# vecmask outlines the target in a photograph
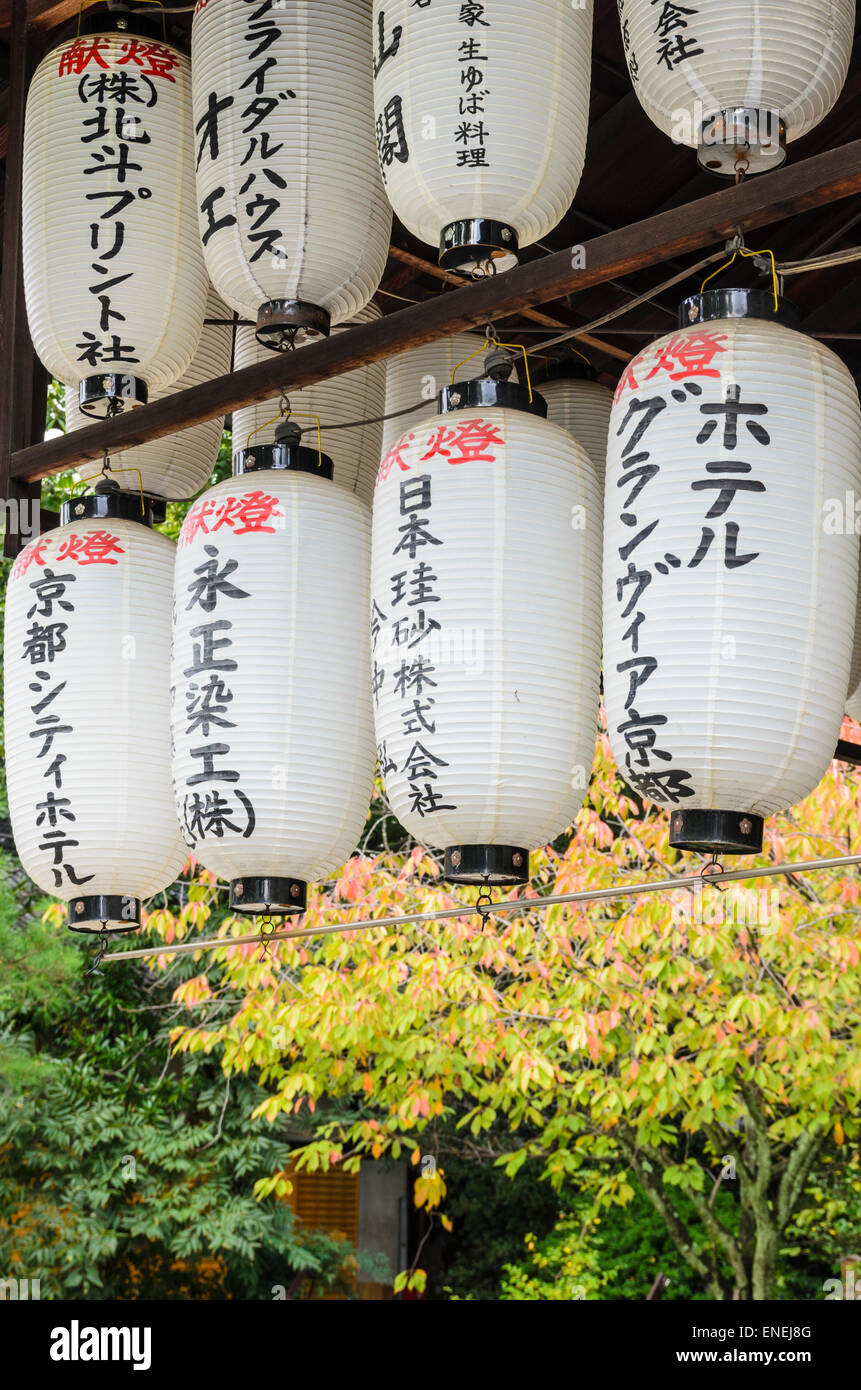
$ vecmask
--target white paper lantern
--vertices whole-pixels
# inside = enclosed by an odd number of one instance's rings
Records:
[[[140,473],[140,486],[145,493],[164,499],[180,499],[192,497],[208,482],[216,463],[222,438],[223,418],[219,417],[114,454],[110,458],[112,470],[131,469]],[[228,321],[232,314],[217,294],[211,289],[206,308],[206,318],[221,321],[205,325],[193,360],[186,373],[167,391],[153,393],[153,400],[206,382],[231,370],[233,330]],[[92,423],[80,409],[77,390],[67,386],[65,393],[66,427],[71,432]],[[122,490],[133,491],[138,485],[137,473],[129,472],[118,477]]]
[[[861,722],[861,563],[859,566],[858,585],[856,599],[854,638],[848,685],[848,690],[845,706],[845,713],[855,720]],[[832,529],[839,534],[843,530],[855,528],[857,499],[850,495],[843,498],[834,498],[833,503],[834,524]]]
[[[331,875],[355,849],[367,815],[373,778],[374,756],[366,617],[368,609],[370,514],[366,504],[325,478],[294,467],[256,470],[221,483],[194,504],[182,527],[176,565],[172,683],[175,797],[186,842],[202,865],[230,883],[233,910],[285,913],[303,910],[307,883]],[[317,451],[281,446],[280,458],[319,469]]]
[[[48,53],[37,69],[28,94],[23,155],[23,268],[29,326],[36,352],[55,378],[81,387],[90,409],[102,412],[107,399],[133,403],[166,389],[186,371],[196,350],[203,322],[207,285],[197,228],[189,59],[165,42],[112,31],[111,16],[100,16],[101,31],[70,39]],[[123,23],[136,27],[139,17],[123,16]]]
[[[609,423],[614,393],[597,381],[595,370],[582,360],[565,356],[539,365],[532,358],[533,383],[548,406],[547,418],[572,434],[588,455],[595,468],[603,495]],[[518,369],[518,376],[522,381],[522,369]]]
[[[747,161],[747,172],[756,173],[784,162],[784,143],[802,137],[825,117],[837,100],[845,82],[853,41],[856,0],[799,0],[788,7],[779,0],[697,0],[697,5],[684,7],[652,0],[617,0],[629,71],[640,101],[649,118],[674,141],[697,149],[700,164],[718,174],[733,175],[737,160]]]
[[[70,505],[90,514],[47,533],[29,544],[12,566],[6,606],[5,663],[6,754],[10,812],[17,853],[27,873],[40,888],[70,904],[70,927],[84,931],[129,931],[139,925],[141,901],[166,888],[181,871],[186,855],[172,803],[169,733],[170,622],[174,544],[139,520],[139,498],[89,498]]]
[[[387,193],[400,220],[420,240],[440,248],[440,263],[449,268],[471,269],[492,259],[499,270],[515,263],[518,250],[544,237],[568,212],[582,174],[588,121],[593,0],[576,5],[553,0],[530,0],[528,7],[495,3],[465,4],[460,0],[438,0],[419,6],[411,0],[374,0],[375,72],[374,102],[379,155]]]
[[[582,802],[594,754],[600,655],[600,498],[594,467],[567,432],[523,408],[526,388],[480,379],[442,393],[449,403],[458,395],[463,406],[411,428],[382,464],[375,497],[372,560],[373,679],[379,763],[393,812],[416,840],[446,850],[446,876],[464,882],[526,880],[529,853],[569,827]]]
[[[861,491],[861,417],[855,385],[844,365],[825,347],[776,319],[771,292],[719,290],[693,297],[681,307],[685,327],[660,339],[632,361],[619,384],[611,418],[605,499],[604,602],[604,688],[611,743],[622,776],[643,799],[670,807],[670,843],[679,847],[755,853],[762,843],[762,819],[805,798],[820,781],[834,753],[848,683],[858,570],[858,536],[830,533],[824,522],[829,500]],[[789,319],[792,310],[780,300],[780,318]]]
[[[335,483],[358,495],[367,505],[371,505],[380,458],[385,408],[386,364],[380,360],[301,389],[290,388],[288,393],[291,410],[304,431],[315,431],[314,423],[306,416],[315,414],[322,422],[322,449],[333,461]],[[247,448],[252,432],[259,431],[249,443],[271,442],[274,416],[278,414],[280,403],[277,399],[233,411],[233,450]],[[237,329],[235,368],[239,369],[262,361],[269,356],[268,350],[260,345],[251,327],[241,326]],[[334,331],[378,319],[381,315],[377,304],[371,303],[347,324]],[[360,420],[373,421],[358,428],[344,429],[338,427]]]
[[[386,359],[386,385],[385,414],[392,417],[385,421],[382,442],[383,455],[423,418],[422,412],[401,417],[397,414],[422,401],[426,402],[428,416],[436,418],[438,393],[453,382],[475,378],[481,369],[482,357],[474,354],[483,346],[484,338],[475,334],[459,333],[406,351]]]
[[[848,693],[845,705],[845,713],[855,720],[861,722],[861,600],[861,580],[859,580],[858,596],[856,600],[856,614],[853,650],[848,687]]]
[[[192,30],[194,109],[197,138],[197,183],[200,229],[209,275],[223,297],[277,344],[300,328],[322,331],[359,313],[379,286],[388,254],[391,219],[375,155],[372,104],[370,0],[297,0],[262,8],[249,0],[208,0],[196,10]]]

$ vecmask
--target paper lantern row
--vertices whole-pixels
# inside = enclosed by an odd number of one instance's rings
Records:
[[[192,23],[191,60],[164,39],[164,22],[124,10],[87,14],[75,34],[41,60],[28,95],[24,148],[23,262],[28,315],[36,351],[55,377],[75,389],[87,413],[114,411],[171,389],[190,370],[202,329],[209,280],[230,310],[253,322],[260,342],[290,347],[300,332],[326,333],[361,314],[379,285],[388,255],[392,210],[419,239],[438,246],[441,264],[458,270],[504,269],[557,225],[571,206],[582,172],[588,127],[592,0],[531,0],[529,7],[443,0],[298,0],[261,9],[245,0],[199,0]],[[806,133],[835,103],[845,78],[853,34],[854,0],[798,0],[788,16],[776,1],[698,0],[698,5],[658,9],[648,0],[619,0],[622,34],[634,87],[648,114],[674,138],[699,147],[706,167],[755,169],[780,160],[785,142]]]
[[[686,300],[679,330],[656,341],[626,367],[610,411],[605,481],[597,429],[591,455],[569,430],[545,417],[548,405],[526,384],[483,377],[456,381],[390,445],[379,467],[373,507],[332,479],[332,461],[285,430],[276,445],[236,451],[237,476],[205,493],[188,512],[177,548],[141,523],[139,496],[102,494],[70,501],[65,525],[30,544],[13,567],[7,604],[6,689],[10,811],[20,857],[37,884],[69,901],[73,927],[135,926],[143,899],[173,879],[187,849],[229,884],[236,911],[290,913],[304,908],[308,884],[331,875],[361,841],[376,754],[393,812],[417,841],[445,851],[445,875],[456,883],[520,883],[528,877],[530,851],[569,830],[586,793],[596,736],[602,632],[606,717],[617,764],[633,796],[670,808],[670,843],[680,848],[747,854],[760,849],[765,817],[806,797],[832,759],[849,687],[859,569],[856,530],[823,525],[830,500],[861,492],[861,410],[850,373],[830,350],[796,330],[789,305],[759,291],[720,291]],[[549,369],[547,389],[561,412],[579,397],[607,411],[586,377]],[[441,356],[393,368],[394,400],[411,372],[434,375]],[[445,369],[456,371],[462,347],[448,344]],[[168,672],[171,581],[174,655]]]

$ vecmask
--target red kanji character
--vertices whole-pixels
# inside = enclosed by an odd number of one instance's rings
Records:
[[[11,578],[15,579],[24,574],[33,562],[40,566],[47,564],[44,548],[53,543],[51,536],[40,536],[33,541],[19,554],[11,571]]]
[[[92,63],[108,71],[110,64],[102,60],[101,51],[110,45],[106,37],[95,37],[91,38],[77,38],[61,53],[57,75],[81,75],[88,66]]]
[[[658,349],[655,362],[646,379],[650,379],[662,369],[667,371],[673,381],[692,376],[720,377],[719,368],[709,366],[715,355],[727,351],[720,343],[726,338],[725,334],[702,332],[675,336]]]
[[[401,471],[410,471],[410,464],[404,461],[402,454],[408,447],[415,437],[413,433],[409,433],[401,438],[388,452],[382,460],[378,473],[377,484],[387,481],[392,468],[396,463]]]
[[[258,490],[254,492],[247,492],[240,498],[228,498],[223,511],[212,531],[217,531],[220,525],[230,525],[235,535],[248,535],[250,531],[266,531],[266,535],[274,535],[278,528],[266,523],[276,517],[284,517],[280,502],[269,493]]]
[[[619,400],[622,394],[625,390],[639,390],[638,383],[634,375],[633,369],[639,360],[638,358],[628,363],[617,385],[614,395],[614,403]]]
[[[171,82],[177,81],[172,74],[178,63],[177,55],[161,45],[156,43],[130,39],[123,46],[123,54],[116,60],[118,66],[133,63],[142,69],[142,76],[153,77],[162,77]]]
[[[207,524],[207,519],[211,517],[216,510],[216,502],[210,498],[201,502],[190,510],[181,529],[178,546],[183,547],[190,544],[199,531],[209,535],[210,528]]]
[[[439,454],[448,458],[449,464],[456,465],[468,462],[495,462],[495,455],[490,449],[490,445],[504,445],[504,440],[495,424],[479,419],[469,419],[450,428],[441,425],[430,438],[428,451],[422,456],[422,462]],[[455,456],[454,451],[459,451],[459,456]]]
[[[73,534],[67,537],[57,554],[57,562],[69,558],[82,566],[92,564],[117,564],[117,560],[111,557],[116,554],[125,554],[124,550],[117,537],[104,530],[98,530],[80,534]]]

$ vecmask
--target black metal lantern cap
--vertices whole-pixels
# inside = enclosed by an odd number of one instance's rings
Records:
[[[230,886],[230,901],[231,911],[246,915],[290,915],[304,913],[307,905],[307,884],[300,880],[278,877],[246,877],[232,880]]]
[[[531,397],[528,388],[517,383],[505,380],[495,380],[489,377],[480,377],[446,386],[439,394],[437,403],[438,415],[465,409],[479,409],[498,407],[521,410],[546,418],[547,414],[547,404],[543,397],[533,391]]]
[[[250,447],[236,451],[233,456],[233,476],[265,470],[284,470],[303,471],[331,480],[334,474],[333,459],[313,448],[285,443],[275,443]]]
[[[321,307],[302,300],[276,299],[263,303],[258,312],[255,335],[259,344],[273,351],[285,351],[294,348],[297,334],[301,332],[328,337],[330,330],[330,314]]]
[[[781,166],[786,160],[786,125],[776,111],[751,107],[730,107],[715,113],[703,121],[697,155],[698,162],[703,169],[718,177],[734,178],[740,169],[746,176],[764,172]]]
[[[102,373],[88,376],[79,383],[79,406],[82,413],[96,419],[100,419],[122,412],[125,408],[148,404],[148,388],[143,380],[134,376],[120,373]]]
[[[506,270],[517,264],[519,248],[518,235],[510,225],[490,219],[478,217],[457,220],[444,227],[440,236],[439,263],[442,268],[470,273],[480,266],[492,263],[496,270]]]
[[[94,12],[79,14],[78,35],[109,34],[115,33],[152,40],[156,39],[175,48],[178,46],[170,39],[165,38],[164,21],[160,18],[118,5],[113,5],[110,9],[100,8]]]
[[[70,900],[69,906],[69,926],[71,930],[84,934],[100,934],[103,930],[117,934],[125,934],[141,927],[141,901],[133,897],[121,895],[89,895]]]
[[[162,499],[155,499],[139,492],[131,492],[112,489],[65,500],[61,505],[60,524],[65,525],[77,520],[107,520],[118,519],[136,522],[150,527],[165,519],[166,505]]]
[[[762,851],[764,819],[759,816],[744,812],[707,809],[683,810],[671,811],[669,843],[672,848],[722,854],[756,854]]]
[[[712,289],[688,297],[681,302],[678,312],[679,327],[683,328],[714,320],[732,318],[755,318],[771,320],[793,329],[799,329],[801,320],[798,311],[793,303],[779,294],[775,304],[775,295],[771,289],[725,287]]]
[[[527,882],[529,875],[529,852],[524,848],[496,845],[462,845],[445,849],[444,877],[451,882],[463,884],[498,884],[515,885]]]

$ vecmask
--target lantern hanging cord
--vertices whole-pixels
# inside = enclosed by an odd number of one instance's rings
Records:
[[[856,260],[861,259],[861,247],[856,247],[805,260],[777,264],[777,271],[780,276],[797,274],[849,263]]]
[[[367,425],[381,423],[407,415],[423,409],[432,410],[435,402],[427,400],[422,400],[415,404],[381,416],[331,425],[323,424],[322,429],[324,433],[361,427]],[[311,432],[310,427],[302,431],[303,434]]]
[[[553,907],[609,901],[655,893],[702,889],[704,882],[713,884],[806,873],[861,866],[861,855],[848,855],[808,861],[791,862],[726,871],[718,864],[718,872],[688,874],[661,880],[639,882],[546,897],[521,897],[497,901],[485,914],[495,916],[510,912],[543,912]],[[404,926],[427,925],[440,921],[467,917],[476,911],[476,906],[463,905],[434,912],[343,922],[283,931],[186,941],[175,945],[156,945],[128,951],[112,952],[104,957],[105,963],[183,954],[277,941]],[[714,861],[706,868],[713,869]]]
[[[640,295],[632,297],[616,308],[589,322],[573,328],[553,338],[525,349],[531,355],[546,350],[568,340],[593,331],[612,320],[647,302],[656,295],[695,275],[698,271],[711,265],[726,256],[726,248],[713,253]]]
[[[517,345],[528,356],[542,354],[548,349],[593,330],[650,300],[655,295],[670,288],[726,256],[726,248],[702,259],[695,264],[642,294],[632,298],[594,321],[573,328],[553,338],[528,347]],[[323,425],[324,432],[357,428],[367,425],[384,422],[410,414],[423,409],[432,409],[433,401],[421,400],[414,405],[380,416],[334,425]]]

